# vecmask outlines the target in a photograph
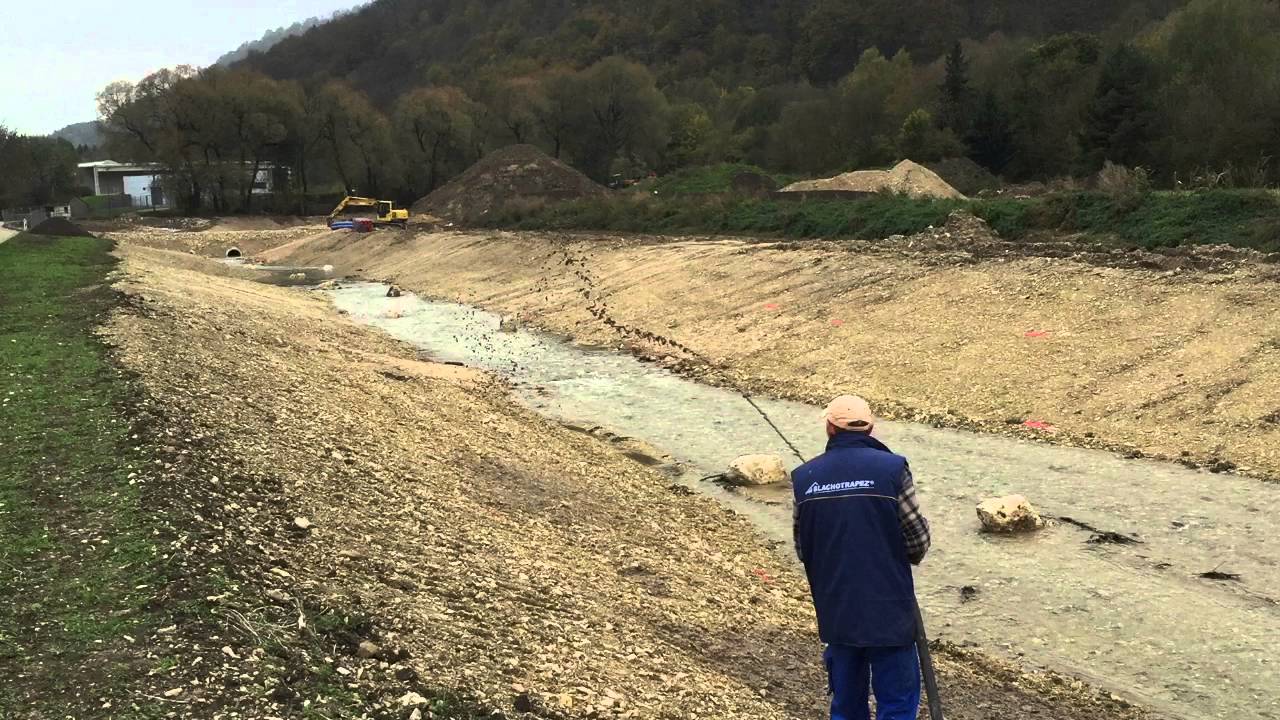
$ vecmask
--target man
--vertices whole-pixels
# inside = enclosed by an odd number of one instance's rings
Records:
[[[874,690],[878,720],[915,720],[920,699],[920,680],[916,640],[915,599],[911,565],[920,563],[930,546],[929,525],[919,509],[907,460],[895,454],[872,435],[876,420],[866,400],[849,394],[834,399],[824,411],[828,441],[826,452],[796,469],[792,475],[795,501],[795,539],[797,552],[806,570],[816,611],[820,637],[827,645],[824,658],[829,678],[832,720],[869,720],[869,690]]]

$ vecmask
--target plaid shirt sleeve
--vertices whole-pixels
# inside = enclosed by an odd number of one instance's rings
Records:
[[[805,559],[801,547],[799,529],[800,505],[798,502],[793,504],[793,539],[795,551],[798,559],[803,563]]]
[[[917,565],[923,560],[931,544],[930,528],[927,520],[922,513],[916,496],[912,474],[908,466],[904,474],[901,491],[899,495],[899,516],[907,555],[910,562]]]

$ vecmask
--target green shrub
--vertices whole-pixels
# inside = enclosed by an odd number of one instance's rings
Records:
[[[765,176],[781,186],[783,180],[754,165],[738,163],[725,163],[716,165],[683,168],[655,180],[640,184],[637,188],[656,194],[661,197],[695,194],[705,194],[728,193],[734,190],[732,181],[735,176],[745,173]]]
[[[621,232],[741,234],[805,238],[854,237],[874,240],[896,234],[909,235],[944,224],[951,211],[965,208],[986,221],[1003,239],[1017,241],[1038,230],[1075,233],[1095,241],[1147,248],[1220,243],[1271,251],[1280,250],[1280,195],[1272,191],[1219,189],[1195,192],[1147,192],[1136,199],[1128,192],[1117,197],[1100,192],[1068,192],[1028,199],[930,200],[887,194],[856,200],[817,200],[795,201],[692,194],[666,196],[641,193],[616,193],[607,197],[556,204],[511,207],[485,220],[487,226],[534,230],[592,230]]]

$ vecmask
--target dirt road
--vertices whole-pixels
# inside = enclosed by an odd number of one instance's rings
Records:
[[[552,424],[518,407],[498,382],[470,370],[421,362],[411,349],[344,319],[318,296],[203,271],[211,267],[186,255],[126,245],[121,289],[130,295],[132,310],[116,316],[107,331],[122,361],[166,412],[187,419],[203,441],[239,458],[246,474],[278,480],[276,496],[226,498],[213,517],[194,514],[191,554],[234,541],[249,558],[238,584],[330,607],[329,617],[347,618],[345,641],[314,664],[329,664],[343,683],[373,685],[373,701],[408,712],[400,697],[421,686],[459,690],[485,707],[546,717],[811,718],[821,715],[824,686],[804,583],[787,560],[745,522],[709,500],[674,490],[670,479],[625,458],[599,440]],[[1024,673],[981,656],[944,651],[939,667],[953,718],[1139,718],[1144,713],[1063,677]],[[246,671],[262,657],[250,648],[227,646],[218,661]],[[185,491],[197,496],[227,481],[225,477]],[[389,649],[375,653],[357,651],[363,640]]]
[[[320,235],[267,254],[276,261],[330,264],[365,277],[393,280],[425,295],[484,306],[588,343],[631,348],[701,379],[797,400],[819,402],[849,388],[859,390],[893,418],[1032,437],[1280,478],[1280,333],[1272,319],[1280,312],[1273,265],[1225,259],[1202,271],[1171,257],[1159,261],[1173,270],[1107,266],[1110,261],[969,252],[965,247],[913,249],[911,239],[883,248],[864,243],[776,243],[728,239],[632,239],[530,234],[451,233],[362,237]]]

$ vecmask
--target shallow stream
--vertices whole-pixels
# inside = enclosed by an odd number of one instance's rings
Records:
[[[887,421],[876,434],[911,461],[924,507],[934,529],[933,550],[916,576],[931,637],[968,644],[1082,677],[1173,717],[1280,718],[1280,532],[1280,485],[1092,451]],[[738,454],[767,451],[793,458],[771,428],[738,393],[693,382],[620,352],[580,347],[552,335],[529,331],[499,332],[499,315],[461,305],[413,297],[386,298],[386,284],[354,283],[330,292],[334,303],[352,317],[417,346],[433,357],[494,371],[512,380],[520,400],[547,416],[572,425],[599,427],[659,449],[686,468],[685,481],[733,506],[774,539],[790,544],[790,509],[785,496],[747,498],[696,479],[720,471]],[[1093,543],[1094,532],[1061,522],[1031,537],[995,537],[979,533],[974,507],[983,497],[1023,493],[1043,512],[1141,540],[1135,544]],[[824,439],[817,408],[796,403],[756,400],[808,458],[820,452]],[[1213,581],[1200,574],[1215,571],[1239,578]]]

